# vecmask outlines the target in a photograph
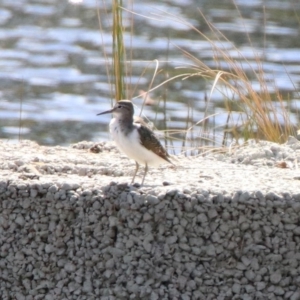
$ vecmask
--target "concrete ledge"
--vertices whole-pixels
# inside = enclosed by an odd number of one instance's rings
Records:
[[[126,184],[134,170],[134,163],[120,156],[111,143],[101,143],[98,154],[90,153],[87,149],[92,145],[88,143],[77,145],[73,148],[55,147],[41,147],[31,142],[24,142],[19,144],[0,143],[0,150],[2,162],[0,184],[0,291],[2,299],[210,299],[300,299],[300,250],[299,189],[293,192],[296,171],[292,169],[277,169],[270,167],[229,164],[214,157],[204,158],[178,158],[179,165],[184,167],[151,170],[145,187],[134,187]],[[248,175],[249,189],[225,189],[221,182],[230,182],[229,175],[243,178],[244,171]],[[277,190],[268,188],[274,181],[267,181],[267,186],[254,188],[258,172],[262,182],[272,173],[277,173]],[[191,177],[183,177],[186,171]],[[289,190],[284,187],[290,181]],[[191,171],[185,167],[190,163]],[[162,182],[171,184],[163,187]],[[203,166],[207,168],[206,178]],[[245,184],[241,178],[240,187]],[[236,186],[234,181],[229,187]]]

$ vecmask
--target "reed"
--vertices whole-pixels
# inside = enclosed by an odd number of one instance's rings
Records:
[[[258,55],[255,58],[256,65],[254,66],[242,54],[236,46],[234,49],[238,55],[238,59],[232,57],[222,45],[224,42],[231,43],[228,39],[206,19],[203,13],[199,9],[199,13],[211,32],[205,34],[198,29],[173,15],[169,15],[169,17],[190,26],[192,30],[198,33],[200,39],[205,39],[210,43],[212,52],[214,56],[215,67],[209,67],[196,56],[183,49],[179,48],[184,56],[188,58],[192,63],[190,66],[182,66],[182,73],[173,77],[160,85],[162,85],[172,80],[182,79],[187,80],[197,77],[205,80],[211,87],[206,102],[206,107],[203,119],[197,121],[186,130],[186,140],[189,132],[199,143],[193,147],[206,146],[209,139],[211,146],[215,146],[215,132],[216,128],[213,126],[208,129],[207,122],[213,123],[216,113],[208,114],[208,108],[215,90],[222,91],[224,98],[224,106],[227,112],[227,122],[221,127],[217,127],[218,131],[223,130],[223,135],[220,146],[225,146],[230,144],[235,141],[247,141],[248,139],[265,140],[271,141],[279,143],[285,142],[290,135],[296,135],[296,127],[290,120],[290,114],[288,102],[289,99],[284,98],[277,86],[271,83],[266,79],[263,68],[263,63]],[[245,27],[245,35],[247,36],[249,44],[252,45],[251,38],[247,33]],[[254,80],[259,83],[259,90],[252,85]],[[195,132],[198,127],[203,128],[196,134]],[[187,103],[188,109],[188,114],[190,114],[190,108]],[[186,141],[182,144],[186,148]],[[255,54],[255,50],[253,46],[253,53]]]
[[[156,68],[147,93],[165,85],[165,91],[163,95],[164,107],[166,107],[168,83],[173,81],[198,77],[205,80],[212,87],[205,98],[206,107],[203,119],[191,124],[187,121],[185,130],[183,134],[182,151],[187,151],[187,143],[194,148],[205,147],[227,146],[233,142],[246,141],[250,139],[261,139],[281,143],[286,141],[289,135],[295,135],[296,127],[291,122],[289,116],[289,106],[277,87],[271,86],[264,74],[263,63],[257,55],[256,60],[256,67],[249,63],[236,46],[235,50],[238,55],[238,59],[231,57],[222,43],[230,41],[206,19],[203,13],[199,9],[199,14],[210,30],[205,34],[191,24],[172,15],[168,16],[187,25],[199,35],[199,39],[207,40],[211,46],[211,50],[214,55],[215,67],[209,67],[197,57],[185,50],[180,48],[182,55],[188,58],[192,62],[192,66],[182,66],[181,73],[176,75],[153,87],[154,78],[158,72]],[[115,90],[115,100],[126,99],[125,91],[130,89],[124,85],[124,76],[127,76],[126,69],[126,54],[123,38],[122,13],[122,0],[113,0],[113,74]],[[208,110],[213,94],[216,89],[222,92],[224,97],[224,107],[227,112],[226,121],[221,127],[215,128],[214,123],[217,114]],[[188,105],[188,117],[193,115],[192,106]],[[175,132],[166,130],[165,137],[170,137]],[[216,143],[216,132],[224,132]],[[253,79],[259,83],[259,89],[253,87]],[[245,35],[252,46],[251,39],[245,28]],[[194,154],[198,151],[189,151]]]
[[[123,38],[123,32],[124,30],[122,22],[122,0],[113,0],[112,12],[113,16],[113,24],[112,31],[113,41],[112,45],[113,49],[113,74],[115,90],[115,94],[114,98],[118,101],[122,99],[126,99],[124,78],[125,74],[125,66],[126,68],[125,61],[126,61],[125,48]]]

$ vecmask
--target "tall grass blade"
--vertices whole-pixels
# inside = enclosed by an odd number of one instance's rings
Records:
[[[125,85],[124,81],[125,71],[125,50],[123,38],[122,12],[122,0],[113,0],[113,33],[112,31],[113,37],[113,71],[115,87],[115,99],[118,101],[122,99],[126,99],[125,92]]]

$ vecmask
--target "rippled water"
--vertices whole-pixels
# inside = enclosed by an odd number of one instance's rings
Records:
[[[85,0],[77,4],[59,0],[16,0],[3,0],[0,4],[0,138],[11,139],[32,139],[41,144],[66,144],[83,140],[92,140],[96,141],[109,138],[107,127],[110,115],[97,117],[97,113],[107,109],[111,106],[113,95],[110,79],[107,75],[107,68],[111,55],[111,9],[108,3],[105,8],[103,1]],[[175,68],[191,65],[191,61],[183,54],[181,48],[196,56],[200,61],[211,67],[215,66],[215,54],[210,44],[190,27],[193,26],[214,40],[214,36],[200,16],[200,10],[211,23],[227,37],[228,41],[222,43],[215,41],[229,55],[239,61],[244,70],[262,68],[270,84],[269,92],[273,91],[274,87],[279,88],[289,102],[291,113],[290,117],[294,125],[298,123],[299,90],[300,80],[300,42],[299,33],[300,3],[291,0],[283,1],[236,1],[239,10],[229,1],[175,0],[166,2],[135,0],[129,10],[134,10],[135,16],[128,12],[124,12],[124,23],[126,30],[124,37],[128,49],[132,49],[128,54],[128,97],[136,97],[140,90],[147,90],[151,81],[155,66],[154,60],[158,60],[160,73],[154,81],[154,86],[165,80],[169,76],[173,76],[185,71]],[[145,107],[143,112],[160,130],[164,128],[182,130],[204,117],[205,95],[210,93],[212,82],[194,78],[183,80],[179,78],[157,89],[149,95],[155,100],[155,105]],[[221,113],[209,121],[213,127],[224,126],[226,118],[223,92],[216,90],[212,95],[209,113]],[[226,70],[229,65],[219,57],[218,66]],[[142,98],[138,98],[133,101],[137,106],[137,114],[142,104]],[[254,80],[252,85],[259,91],[260,84]],[[166,96],[166,113],[162,99]],[[257,63],[257,57],[262,62],[259,67]],[[251,36],[251,44],[248,39],[246,32]],[[99,24],[98,11],[100,16],[101,31]],[[131,28],[133,19],[133,33]]]

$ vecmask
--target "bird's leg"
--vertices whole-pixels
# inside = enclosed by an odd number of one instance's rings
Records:
[[[148,171],[148,165],[146,162],[145,167],[145,171],[141,185],[145,184],[144,183],[145,178]]]
[[[136,169],[134,175],[132,179],[131,184],[135,181],[134,180],[139,168],[139,164],[135,161],[136,165]]]

